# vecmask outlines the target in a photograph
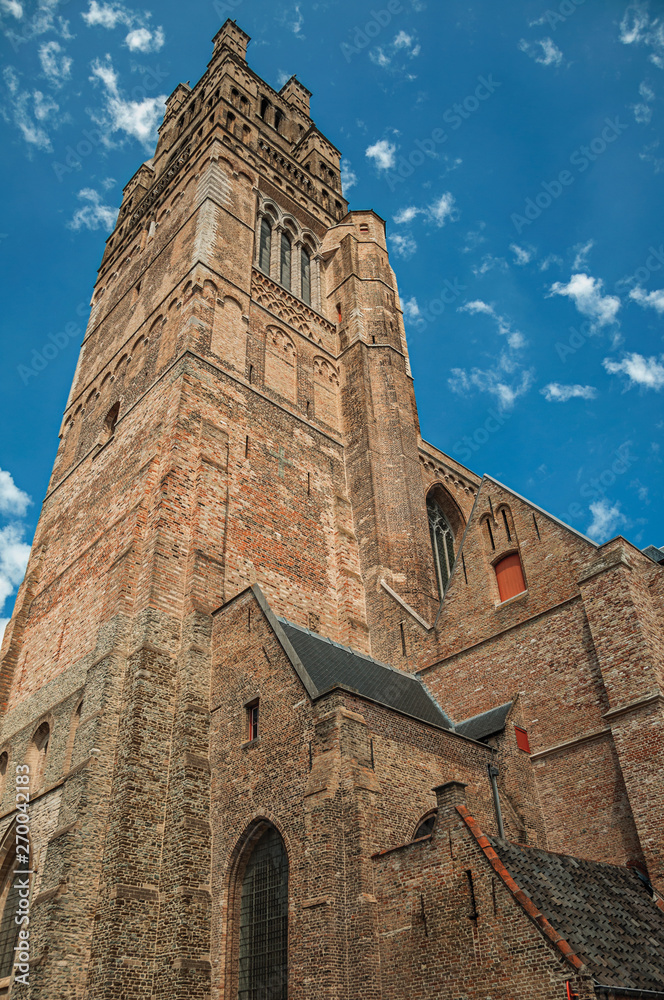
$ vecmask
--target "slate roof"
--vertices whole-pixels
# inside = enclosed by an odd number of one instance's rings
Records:
[[[456,724],[455,730],[457,733],[477,741],[480,741],[504,729],[507,717],[512,705],[511,701]]]
[[[653,901],[638,876],[630,869],[551,853],[535,848],[522,846],[488,837],[492,847],[514,880],[589,968],[598,985],[620,987],[636,990],[664,991],[664,914]]]
[[[306,671],[315,689],[314,697],[322,695],[336,687],[340,687],[419,720],[453,732],[454,727],[449,717],[444,713],[419,677],[395,669],[349,647],[341,645],[282,618],[276,618]]]
[[[664,548],[659,548],[653,545],[649,545],[641,551],[655,562],[660,564],[664,564]]]

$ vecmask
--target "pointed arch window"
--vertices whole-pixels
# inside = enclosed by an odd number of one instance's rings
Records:
[[[0,884],[0,906],[2,913],[0,920],[0,980],[11,975],[16,954],[14,950],[18,938],[19,926],[14,922],[20,903],[19,886],[15,884],[18,880],[14,870],[17,866],[16,850],[14,846],[9,852],[3,866],[2,880]],[[14,828],[9,831],[15,841]]]
[[[287,233],[282,232],[281,237],[281,250],[280,273],[280,279],[281,283],[286,289],[290,290],[291,286],[291,258],[292,254],[291,247],[291,240]]]
[[[264,216],[261,222],[260,233],[259,260],[259,266],[266,274],[270,274],[271,245],[272,235],[272,229],[269,221]]]
[[[302,247],[301,254],[301,297],[304,302],[311,305],[311,255],[306,247]]]
[[[240,907],[239,978],[238,1000],[286,1000],[288,978],[288,861],[282,838],[274,827],[269,827],[255,844],[243,876]]]
[[[439,590],[442,597],[450,577],[455,560],[454,549],[454,537],[451,529],[439,505],[433,497],[428,497],[427,502],[427,512]]]

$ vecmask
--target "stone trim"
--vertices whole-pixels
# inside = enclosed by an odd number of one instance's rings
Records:
[[[456,809],[496,873],[529,917],[548,940],[574,968],[578,972],[583,973],[587,972],[586,966],[573,950],[567,941],[559,935],[549,921],[537,908],[530,898],[517,884],[491,846],[489,841],[473,817],[465,806],[457,806]]]
[[[611,733],[611,727],[604,727],[581,735],[531,754],[529,760],[535,761],[564,750],[570,749],[601,738]]]
[[[58,828],[48,840],[49,845],[59,838],[68,834],[69,833],[78,831],[81,826],[81,821],[79,820],[65,826]]]
[[[419,674],[452,660],[456,657],[465,654],[497,639],[510,632],[528,625],[549,614],[557,611],[569,604],[582,601],[582,596],[578,594],[535,614],[529,618],[525,619],[510,626],[469,646],[456,651],[443,658],[420,667],[415,673]],[[463,546],[463,540],[460,549],[461,550]]]
[[[403,599],[387,584],[385,580],[381,580],[380,586],[401,605],[404,609],[409,614],[429,633],[434,627],[429,624]]]
[[[395,852],[411,846],[433,840],[432,839],[432,834],[428,834],[420,838],[403,843],[394,847],[377,852],[370,857],[373,859],[378,859]]]
[[[659,692],[655,692],[612,709],[603,714],[603,718],[609,722],[613,722],[627,715],[645,708],[656,707],[660,707],[664,708],[664,696]]]
[[[55,899],[67,893],[68,887],[66,883],[60,883],[57,887],[43,892],[37,895],[33,901],[32,905],[35,906],[41,903]]]

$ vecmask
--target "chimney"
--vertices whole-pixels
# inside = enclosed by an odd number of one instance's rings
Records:
[[[456,806],[461,805],[466,806],[466,784],[458,781],[450,781],[433,789],[437,799],[438,814],[436,825],[437,830],[450,828],[458,825],[461,821],[459,815],[456,810]]]

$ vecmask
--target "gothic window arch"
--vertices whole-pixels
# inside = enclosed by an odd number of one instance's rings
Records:
[[[46,766],[46,761],[51,733],[49,723],[45,721],[39,725],[32,739],[25,758],[25,763],[29,766],[30,788],[31,796],[39,791],[42,785]]]
[[[116,402],[107,413],[104,423],[104,429],[105,439],[108,440],[114,435],[117,423],[118,423],[120,408],[120,402]]]
[[[291,269],[292,245],[290,235],[283,230],[281,235],[280,258],[280,282],[286,289],[291,290]]]
[[[13,824],[7,834],[4,843],[8,845],[0,872],[0,980],[5,979],[11,975],[16,954],[14,950],[17,942],[20,926],[16,924],[15,917],[19,907],[20,900],[18,880],[15,871],[17,865],[15,824]]]
[[[302,245],[301,250],[301,298],[306,304],[311,305],[311,263],[312,259],[310,250],[306,245]]]
[[[259,266],[262,271],[269,275],[270,271],[272,232],[272,226],[267,216],[262,217],[260,229],[259,260]]]
[[[3,750],[0,754],[0,803],[3,797],[6,783],[7,773],[9,758],[9,754],[7,750]]]
[[[440,594],[443,595],[450,578],[455,557],[454,552],[454,537],[450,526],[440,506],[434,496],[428,496],[427,501],[427,510],[430,534],[434,557],[434,561]]]
[[[239,926],[238,1000],[286,1000],[288,987],[288,860],[284,843],[277,829],[269,824],[255,842],[241,876]]]

